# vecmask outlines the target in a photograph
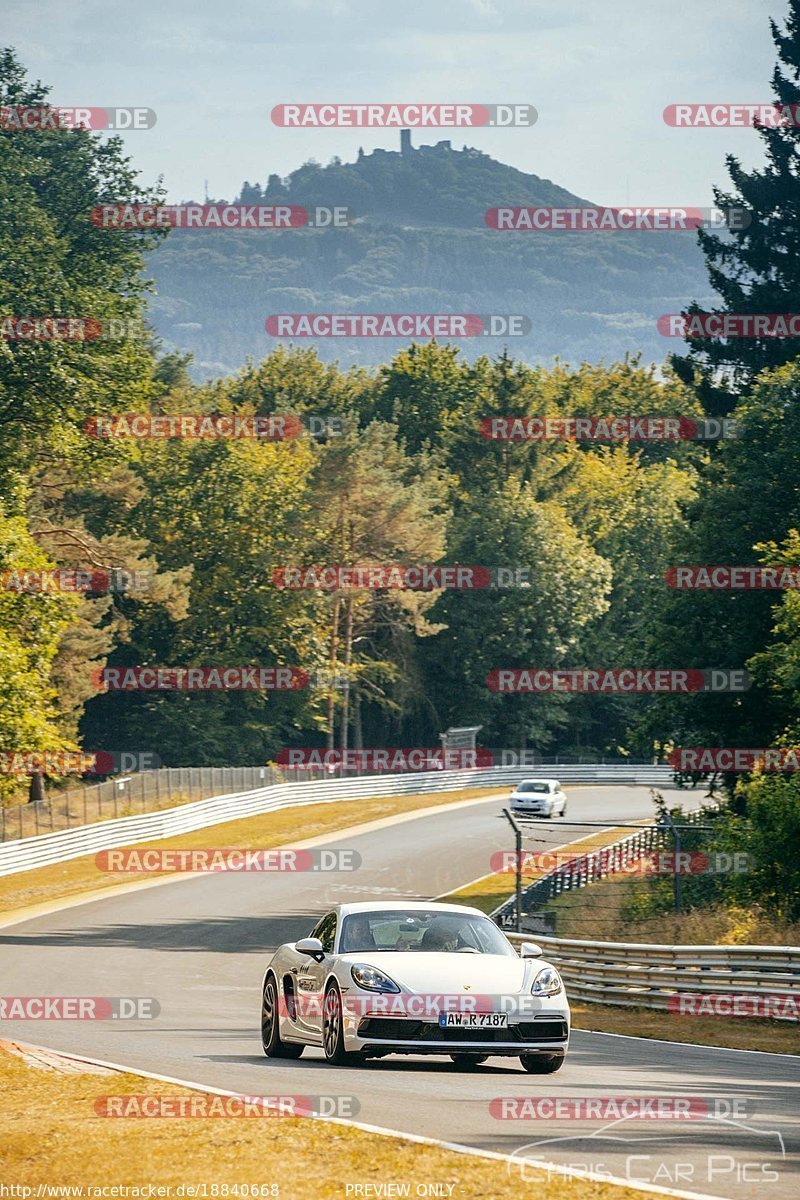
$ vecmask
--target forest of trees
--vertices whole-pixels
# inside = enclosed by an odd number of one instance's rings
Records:
[[[660,369],[635,357],[608,364],[529,366],[503,352],[471,361],[450,344],[410,344],[377,368],[322,362],[314,350],[283,347],[205,384],[192,381],[188,356],[164,352],[156,337],[84,340],[0,340],[0,572],[69,567],[147,571],[148,590],[104,594],[26,593],[0,588],[0,750],[28,753],[71,748],[153,751],[170,764],[262,764],[290,745],[434,745],[447,725],[481,724],[483,745],[531,748],[543,754],[664,758],[673,746],[794,746],[800,738],[800,597],[797,592],[677,592],[665,586],[664,573],[675,564],[800,564],[800,356],[791,339],[699,340]],[[87,215],[97,203],[161,198],[143,186],[115,140],[77,130],[0,132],[0,317],[89,315],[101,321],[147,319],[148,257],[161,235],[95,228]],[[749,209],[753,222],[728,236],[699,235],[720,312],[792,312],[800,292],[799,128],[759,129],[765,164],[751,173],[731,158],[719,202]],[[676,696],[504,695],[487,690],[486,675],[493,667],[747,667],[755,682],[742,694]],[[494,415],[646,416],[736,416],[738,436],[718,441],[502,442],[481,437],[480,421]],[[531,585],[478,591],[294,590],[274,585],[276,567],[323,564],[438,563],[526,568]],[[101,691],[97,672],[104,666],[290,665],[312,672],[311,686],[297,691]],[[295,415],[306,430],[290,439],[98,438],[86,433],[91,417],[127,413]],[[800,832],[800,787],[794,774],[741,781],[732,802],[742,821],[760,812],[762,834]],[[800,103],[800,0],[793,0],[786,28],[772,27],[780,59],[772,85],[781,103]],[[42,104],[47,95],[8,49],[0,57],[0,105]],[[0,775],[0,792],[9,802],[20,798],[20,782]]]

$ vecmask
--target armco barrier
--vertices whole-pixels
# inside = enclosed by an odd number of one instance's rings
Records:
[[[516,946],[526,941],[540,945],[546,958],[559,968],[570,1000],[668,1010],[670,999],[680,994],[760,997],[771,996],[792,997],[796,1012],[800,1013],[800,947],[762,946],[702,946],[612,943],[557,938],[549,936],[506,933]]]
[[[293,806],[365,798],[512,785],[532,774],[531,768],[515,767],[392,775],[367,776],[348,779],[326,779],[310,782],[277,784],[255,790],[219,796],[152,813],[109,820],[54,833],[6,842],[0,845],[0,877],[131,844],[170,837],[233,820]],[[643,764],[595,765],[548,765],[546,774],[567,783],[669,786],[674,776],[671,767]]]
[[[628,866],[653,851],[674,845],[668,825],[653,822],[613,842],[587,852],[576,848],[573,857],[529,884],[522,891],[522,913],[528,913],[567,892],[584,888],[609,876],[626,870]],[[512,896],[490,915],[504,929],[515,923],[516,897]],[[699,824],[709,821],[717,810],[715,804],[709,803],[701,810],[684,813],[682,820],[686,825]],[[517,813],[516,822],[524,830],[531,827]]]
[[[543,875],[523,888],[521,911],[526,914],[569,891],[581,889],[627,868],[630,863],[639,861],[642,857],[664,844],[668,837],[668,827],[652,823],[614,842],[584,853],[576,846],[573,858]],[[516,909],[516,897],[512,896],[490,915],[504,929],[515,923]]]

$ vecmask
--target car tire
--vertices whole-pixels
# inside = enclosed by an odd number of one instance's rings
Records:
[[[545,1055],[533,1054],[520,1055],[521,1064],[527,1073],[538,1074],[549,1074],[558,1071],[563,1065],[566,1057],[562,1054]]]
[[[330,983],[325,992],[322,1017],[323,1046],[326,1062],[336,1066],[355,1065],[363,1060],[363,1055],[356,1052],[350,1052],[345,1049],[342,1010],[342,999],[340,990],[335,983]]]
[[[280,1035],[278,1008],[278,989],[274,976],[269,976],[265,984],[262,996],[261,1029],[262,1046],[265,1055],[270,1058],[299,1059],[305,1049],[302,1044],[284,1042]]]
[[[463,1070],[471,1070],[485,1062],[489,1056],[487,1055],[475,1055],[464,1053],[458,1053],[450,1055],[452,1061],[456,1068]]]
[[[567,814],[567,804],[565,800],[560,815],[563,818],[565,818]]]

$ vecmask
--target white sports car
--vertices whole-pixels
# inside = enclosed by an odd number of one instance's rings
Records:
[[[279,946],[265,971],[262,987],[262,1044],[267,1057],[299,1059],[305,1046],[323,1047],[326,1060],[338,1066],[395,1053],[449,1055],[458,1066],[469,1067],[495,1055],[518,1056],[525,1070],[537,1074],[552,1073],[562,1065],[569,1038],[570,1011],[560,976],[554,967],[543,960],[538,945],[523,943],[520,956],[494,922],[478,910],[454,904],[393,902],[342,904],[328,912],[305,939]]]

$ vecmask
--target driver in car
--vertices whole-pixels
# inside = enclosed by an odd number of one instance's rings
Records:
[[[359,952],[377,948],[368,916],[356,914],[348,919],[346,927],[346,952]]]

